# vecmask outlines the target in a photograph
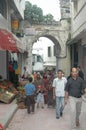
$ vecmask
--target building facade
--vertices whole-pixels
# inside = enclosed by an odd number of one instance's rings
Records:
[[[3,32],[7,33],[7,37],[6,38],[4,34],[5,39],[7,38],[8,40],[9,35],[12,36],[13,39],[10,40],[16,39],[15,40],[16,46],[14,46],[18,49],[19,53],[18,54],[15,50],[15,53],[18,58],[15,58],[16,57],[12,55],[12,56],[11,58],[11,53],[14,53],[14,51],[9,50],[10,46],[8,49],[4,48],[1,48],[1,44],[2,44],[4,43],[4,39],[2,37],[2,43],[1,43],[1,39],[0,42],[0,64],[1,62],[0,67],[0,76],[1,74],[4,79],[5,79],[9,78],[8,71],[8,65],[10,60],[14,58],[16,60],[20,60],[18,59],[24,56],[21,55],[23,55],[26,48],[25,47],[25,46],[22,41],[22,37],[21,22],[24,18],[24,12],[25,6],[24,2],[26,1],[23,0],[4,0],[0,1],[0,32],[1,32],[5,31]],[[7,43],[5,47],[9,45]],[[20,37],[17,37],[18,36]],[[9,41],[8,42],[9,44]]]
[[[71,39],[69,43],[71,55],[71,66],[75,66],[80,65],[84,73],[85,77],[86,80],[86,14],[85,16],[86,8],[86,0],[82,1],[83,0],[71,0]]]
[[[52,70],[54,68],[55,70],[56,66],[56,60],[55,51],[55,47],[54,43],[47,38],[39,38],[39,41],[38,42],[33,44],[33,54],[38,54],[42,56],[43,60],[44,68],[47,69]]]

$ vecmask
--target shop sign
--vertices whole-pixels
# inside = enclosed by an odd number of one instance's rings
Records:
[[[36,33],[35,28],[26,28],[25,31],[25,35],[29,36],[33,36],[37,34]]]
[[[19,24],[18,20],[14,20],[13,22],[12,20],[12,28],[16,30],[18,29],[19,25]]]

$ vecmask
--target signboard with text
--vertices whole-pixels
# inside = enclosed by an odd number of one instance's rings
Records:
[[[18,20],[14,20],[13,22],[12,20],[12,29],[17,30],[18,30],[19,26],[19,24]]]
[[[26,36],[35,36],[36,34],[35,28],[25,28],[25,32],[24,32]]]

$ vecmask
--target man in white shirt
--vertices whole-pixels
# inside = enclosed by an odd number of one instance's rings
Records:
[[[63,76],[63,71],[62,70],[58,70],[57,75],[57,79],[56,77],[53,81],[53,99],[57,98],[56,99],[56,118],[59,119],[60,117],[61,115],[62,117],[64,106],[64,102],[65,90],[65,86],[67,82],[66,78],[64,77]]]

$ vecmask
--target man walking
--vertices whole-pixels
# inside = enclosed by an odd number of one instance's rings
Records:
[[[71,110],[71,126],[72,130],[76,130],[76,126],[77,126],[81,125],[79,123],[79,117],[81,110],[82,101],[81,97],[84,91],[86,93],[86,88],[84,87],[86,87],[84,83],[83,79],[80,78],[77,73],[78,73],[77,70],[78,69],[73,67],[71,70],[71,76],[68,80],[65,88],[65,102],[66,104],[69,97],[69,99]],[[85,97],[86,95],[86,94],[84,94]]]
[[[60,117],[61,115],[62,117],[64,106],[64,97],[65,93],[64,89],[67,81],[65,77],[63,77],[63,71],[62,70],[58,70],[57,75],[57,79],[56,77],[53,81],[53,98],[54,100],[56,96],[56,118],[59,119]]]

